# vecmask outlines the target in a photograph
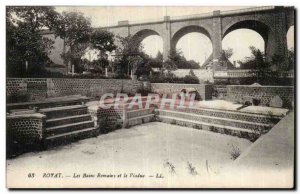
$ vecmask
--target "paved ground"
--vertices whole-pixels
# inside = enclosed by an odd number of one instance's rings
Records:
[[[236,185],[237,184],[244,187],[265,187],[274,187],[276,188],[287,187],[291,188],[293,186],[294,166],[294,112],[290,112],[287,116],[280,121],[270,132],[262,136],[240,155],[241,156],[225,169],[222,173],[228,175],[227,171],[235,174]]]
[[[46,187],[50,184],[56,184],[58,187],[64,183],[63,187],[74,186],[74,182],[73,173],[107,174],[132,173],[145,175],[147,179],[141,179],[141,182],[131,179],[122,179],[112,182],[111,179],[82,179],[75,185],[78,186],[86,180],[89,187],[98,186],[114,187],[114,183],[120,186],[144,186],[148,183],[148,186],[165,187],[177,185],[182,187],[189,186],[201,186],[202,183],[209,182],[213,183],[210,179],[218,175],[224,167],[232,163],[231,154],[233,147],[238,149],[242,152],[252,144],[249,141],[244,139],[231,136],[183,127],[156,122],[137,126],[129,129],[123,129],[93,138],[87,139],[68,145],[37,153],[29,153],[7,161],[7,174],[10,185],[15,185],[19,182],[33,186],[37,185]],[[41,179],[42,175],[47,172],[62,173],[64,177],[63,181],[60,179]],[[27,178],[30,172],[36,173],[36,179],[31,179]],[[164,178],[160,179],[155,177],[156,173],[161,174]],[[38,179],[43,181],[36,181]]]
[[[261,114],[269,115],[270,114],[278,116],[286,115],[289,110],[284,108],[265,107],[263,106],[250,106],[246,107],[240,110],[240,112],[254,113]]]
[[[237,104],[229,101],[223,100],[211,100],[209,101],[199,101],[198,103],[198,107],[203,108],[217,109],[222,110],[236,110],[244,105],[240,104]]]

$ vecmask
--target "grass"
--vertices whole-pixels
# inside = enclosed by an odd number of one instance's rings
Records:
[[[169,168],[169,172],[172,174],[176,174],[175,167],[171,162],[167,161],[166,161],[164,165],[164,167],[165,167]]]
[[[190,174],[196,176],[194,175],[198,175],[198,173],[195,168],[192,164],[193,163],[187,162],[188,167],[187,167],[189,171]]]
[[[240,155],[241,153],[240,149],[238,147],[233,145],[234,144],[231,144],[232,148],[230,152],[231,158],[233,160],[237,159]]]

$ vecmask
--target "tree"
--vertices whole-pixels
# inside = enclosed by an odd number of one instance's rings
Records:
[[[65,43],[69,48],[67,52],[64,54],[62,56],[67,63],[69,62],[73,65],[75,65],[75,68],[78,68],[80,59],[83,54],[88,46],[88,43],[90,39],[90,35],[92,31],[90,19],[85,17],[83,13],[77,12],[64,12],[60,15],[59,20],[59,24],[55,29],[56,34],[63,39],[64,39]]]
[[[168,58],[178,67],[176,68],[183,69],[199,69],[200,67],[199,63],[196,62],[192,60],[188,61],[183,55],[181,51],[174,49],[173,48],[170,52],[169,56]]]
[[[189,71],[189,75],[192,76],[196,76],[193,70],[192,69]]]
[[[233,54],[233,49],[231,48],[229,48],[225,50],[222,50],[220,56],[219,55],[219,60],[220,64],[228,69],[236,68],[234,67],[233,66],[229,60]]]
[[[159,50],[158,52],[155,59],[162,62],[163,60],[163,55]]]
[[[41,31],[43,29],[51,29],[57,24],[58,14],[53,7],[43,6],[19,6],[15,7],[7,7],[6,12],[6,24],[7,28],[6,31],[7,35],[6,39],[7,49],[7,76],[23,77],[24,76],[33,76],[41,74],[46,71],[44,67],[46,63],[50,63],[50,59],[48,58],[48,54],[53,46],[54,41],[48,38],[42,36]],[[26,73],[25,64],[26,60],[28,63],[28,69]]]
[[[34,31],[40,31],[44,29],[48,29],[50,30],[54,29],[57,25],[59,21],[59,16],[61,15],[55,11],[54,7],[48,6],[8,6],[7,9],[7,16],[11,22],[17,25],[18,26],[22,25],[26,25],[26,26]]]
[[[141,38],[137,37],[133,38],[132,36],[122,37],[119,36],[117,37],[120,43],[120,45],[116,50],[116,63],[115,63],[117,70],[117,74],[122,75],[126,74],[128,75],[130,74],[130,70],[133,66],[131,65],[139,65],[139,63],[145,63],[146,61],[146,56],[143,52],[142,50],[143,48],[141,44]]]
[[[93,31],[90,36],[90,40],[91,48],[94,49],[98,50],[101,52],[107,52],[107,51],[111,52],[115,50],[117,48],[115,44],[114,43],[114,34],[110,32],[104,30],[98,29],[94,31]]]
[[[241,68],[247,69],[251,69],[253,74],[256,75],[256,82],[266,85],[275,85],[280,84],[280,71],[282,71],[278,68],[274,68],[274,66],[278,66],[282,61],[283,60],[281,56],[275,55],[272,58],[271,64],[265,60],[264,53],[258,49],[252,46],[248,48],[251,50],[252,55],[251,57],[247,57],[245,61],[243,62],[238,62],[241,64]]]
[[[165,69],[169,72],[167,73],[171,73],[171,71],[175,71],[177,68],[176,63],[169,59],[167,60],[163,63],[164,70]]]
[[[265,61],[264,53],[259,49],[254,48],[256,47],[250,46],[249,49],[251,50],[251,54],[253,54],[249,57],[245,57],[247,58],[243,61],[238,61],[239,64],[241,69],[256,69],[258,68],[263,69],[268,68],[269,64]]]
[[[294,48],[291,48],[288,52],[288,70],[294,70],[295,61]]]

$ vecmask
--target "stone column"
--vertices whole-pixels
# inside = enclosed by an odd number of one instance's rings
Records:
[[[219,57],[222,50],[222,37],[221,26],[221,22],[220,11],[218,10],[213,12],[213,28],[211,37],[212,41],[213,49],[213,62],[218,62]]]
[[[282,7],[278,7],[275,9],[282,9],[282,11],[278,11],[274,16],[274,23],[268,35],[268,40],[266,44],[265,53],[266,51],[266,57],[267,61],[271,61],[274,55],[278,55],[283,56],[286,60],[287,58],[288,51],[287,46],[287,41],[286,37],[287,31],[287,27],[285,17],[285,13]]]
[[[167,60],[170,52],[171,46],[171,29],[170,16],[165,16],[164,18],[163,29],[162,40],[163,38],[163,57],[164,61]]]

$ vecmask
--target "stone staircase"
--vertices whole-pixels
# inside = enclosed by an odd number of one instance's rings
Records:
[[[131,110],[127,112],[127,116],[126,125],[127,127],[132,126],[138,125],[146,123],[153,121],[154,117],[154,108],[149,108],[147,109],[141,109]]]
[[[40,109],[39,112],[46,115],[46,127],[44,137],[46,144],[56,143],[60,143],[66,141],[72,141],[86,137],[91,136],[96,136],[98,133],[97,127],[92,119],[91,115],[88,112],[88,107],[85,105],[70,105],[66,106],[56,107]]]
[[[247,113],[236,111],[231,111],[212,109],[197,108],[171,109],[157,109],[156,111],[157,119],[162,122],[195,128],[196,129],[200,129],[232,135],[250,139],[254,137],[258,137],[263,134],[269,131],[282,117],[278,116],[272,116],[268,115]]]

